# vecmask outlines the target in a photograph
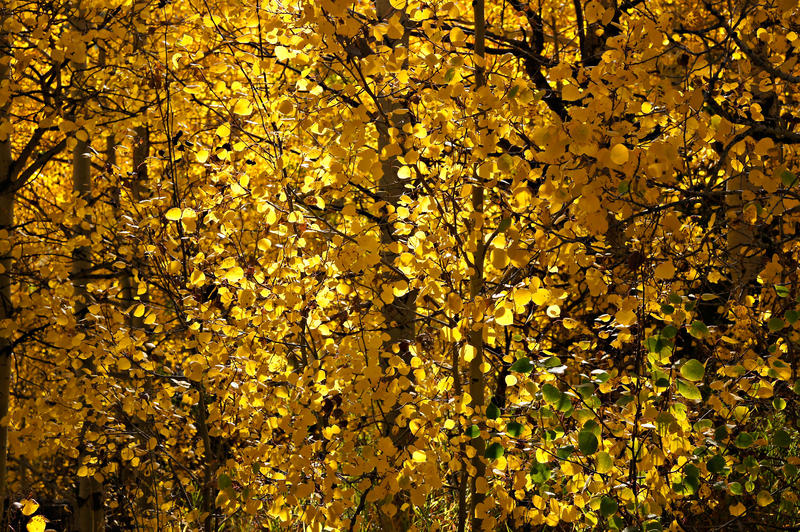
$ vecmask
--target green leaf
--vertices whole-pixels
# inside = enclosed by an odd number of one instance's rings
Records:
[[[560,402],[563,395],[560,390],[551,384],[547,383],[542,386],[542,391],[543,397],[547,403],[555,405]]]
[[[598,438],[596,437],[594,433],[588,430],[581,430],[578,434],[578,442],[579,448],[584,455],[592,455],[597,451],[599,444]]]
[[[777,283],[774,287],[778,296],[782,298],[788,297],[790,294],[790,290],[788,286],[784,285],[778,285]]]
[[[689,494],[694,494],[698,492],[700,485],[699,478],[695,476],[686,476],[683,481],[685,488],[685,492]]]
[[[784,186],[788,187],[792,187],[797,181],[797,176],[792,172],[787,169],[781,171],[780,177],[782,182]]]
[[[774,433],[773,438],[773,442],[777,447],[782,448],[788,448],[791,444],[791,438],[788,432],[782,429],[779,429]]]
[[[787,404],[785,400],[779,397],[774,397],[772,403],[775,410],[780,411],[784,410],[786,408]]]
[[[707,335],[709,331],[707,327],[704,322],[698,320],[692,321],[689,331],[690,335],[696,338],[701,338]]]
[[[496,442],[494,442],[488,446],[485,452],[484,456],[489,459],[494,460],[498,459],[504,455],[504,449],[502,445]]]
[[[724,469],[726,465],[726,461],[723,455],[717,454],[710,459],[707,463],[707,469],[712,473],[717,474],[721,473]]]
[[[753,436],[746,432],[741,432],[736,438],[734,442],[737,448],[745,449],[751,447],[755,441]]]
[[[702,396],[697,386],[689,382],[679,378],[677,386],[678,388],[678,393],[687,399],[692,400],[698,401],[702,400]]]
[[[662,338],[668,339],[672,339],[676,337],[678,330],[675,326],[671,325],[667,325],[662,329],[660,334]]]
[[[524,429],[523,425],[517,422],[513,422],[508,423],[506,427],[506,433],[515,438],[519,437],[522,433]]]
[[[704,376],[704,365],[696,359],[689,359],[681,366],[680,371],[681,375],[686,379],[690,381],[701,381]]]
[[[547,368],[554,368],[562,365],[560,358],[555,356],[551,356],[546,358],[541,361],[542,365]]]
[[[597,464],[597,469],[599,473],[606,473],[610,471],[613,467],[613,460],[609,453],[602,451],[597,453],[595,457]]]
[[[509,370],[521,373],[528,373],[535,367],[531,361],[528,357],[522,357],[514,362],[511,366]]]
[[[220,490],[223,490],[232,487],[232,483],[231,479],[227,474],[223,473],[218,478],[218,486]]]
[[[662,304],[661,307],[661,311],[665,314],[669,315],[673,313],[674,313],[675,309],[673,305],[666,304]]]
[[[663,532],[663,527],[659,521],[655,520],[651,520],[644,523],[644,532]]]
[[[577,386],[576,389],[583,399],[587,399],[592,396],[595,390],[594,384],[590,383],[584,383]]]
[[[739,482],[733,482],[727,485],[730,492],[734,495],[741,495],[745,492],[742,486]]]
[[[600,503],[600,512],[603,517],[609,517],[615,514],[618,509],[618,505],[616,501],[612,498],[607,496],[603,496]]]
[[[474,425],[473,425],[466,429],[465,434],[471,438],[476,438],[481,435],[480,434],[480,430],[478,426]]]
[[[670,293],[668,297],[670,302],[674,305],[678,305],[682,303],[682,299],[680,295],[674,293]]]
[[[532,482],[538,484],[542,484],[549,480],[551,474],[551,470],[547,466],[546,464],[540,463],[535,463],[532,468],[530,474]]]
[[[503,218],[499,224],[497,229],[498,233],[502,233],[509,229],[512,221],[511,218]]]
[[[589,431],[593,433],[599,438],[601,434],[601,428],[600,424],[593,419],[590,419],[585,422],[583,426],[583,430]]]
[[[663,348],[668,347],[666,343],[663,339],[658,336],[651,336],[645,340],[645,346],[650,353],[659,353]]]
[[[657,369],[653,371],[653,381],[656,387],[668,387],[670,384],[669,374]]]
[[[800,395],[800,380],[796,380],[792,388],[795,394],[796,394]]]
[[[634,401],[635,400],[633,395],[629,394],[623,393],[617,400],[615,403],[617,406],[622,407]]]
[[[785,327],[785,323],[782,318],[777,317],[773,317],[768,321],[767,325],[770,331],[773,332],[779,331]]]
[[[501,414],[499,407],[492,402],[486,407],[486,414],[487,418],[493,420],[499,418]]]
[[[628,193],[630,189],[630,182],[628,181],[623,181],[618,185],[617,190],[619,194],[623,195]]]
[[[800,312],[799,312],[795,310],[789,310],[785,313],[784,317],[786,321],[790,324],[795,324],[793,323],[797,322],[800,317]]]
[[[565,460],[575,451],[575,447],[572,445],[568,445],[560,447],[556,450],[556,456],[560,459]]]

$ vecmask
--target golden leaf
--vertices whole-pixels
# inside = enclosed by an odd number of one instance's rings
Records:
[[[629,158],[629,151],[627,147],[622,144],[617,144],[610,150],[610,158],[613,163],[617,165],[622,165],[628,162]]]
[[[31,499],[25,499],[19,502],[22,504],[22,512],[24,516],[29,516],[36,512],[39,507],[39,505],[35,500]]]

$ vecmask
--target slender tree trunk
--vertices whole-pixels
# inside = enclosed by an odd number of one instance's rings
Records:
[[[10,136],[0,140],[0,321],[13,318],[13,310],[11,298],[11,276],[14,221],[14,192],[11,181],[12,161],[11,140]],[[0,335],[0,529],[5,529],[7,525],[8,488],[7,484],[8,422],[11,380],[12,346],[11,339]],[[4,28],[5,17],[0,15],[0,54],[5,54],[9,49],[9,43]],[[10,77],[9,67],[6,61],[0,60],[0,85]],[[6,119],[10,106],[10,102],[0,108],[0,121]],[[2,55],[0,59],[6,59]]]
[[[384,344],[385,351],[390,352],[397,350],[399,355],[406,363],[410,362],[410,348],[415,342],[416,291],[410,290],[405,294],[397,297],[390,303],[383,306],[382,311],[389,338]],[[399,205],[399,200],[405,190],[405,181],[399,176],[400,162],[395,154],[381,160],[382,171],[378,189],[381,199],[386,202],[380,224],[382,250],[381,257],[384,264],[394,264],[398,254],[388,250],[389,246],[397,241],[393,222],[389,221],[391,215]],[[382,117],[376,125],[378,132],[378,152],[380,156],[392,143],[390,128],[401,130],[408,118],[406,114],[397,113],[401,106],[396,100],[388,96],[378,97],[378,105]],[[379,514],[382,530],[391,531],[404,531],[409,529],[413,513],[410,506],[403,508],[409,501],[408,492],[402,491],[390,498],[384,499],[383,503],[391,502],[396,508],[395,515],[389,515],[379,509]],[[398,412],[395,404],[387,413],[384,425],[386,435],[391,437],[395,447],[401,450],[409,444],[409,435],[396,424]],[[387,20],[397,12],[388,0],[375,0],[378,19],[383,21]],[[396,272],[388,271],[381,278],[382,285],[379,290],[401,279]],[[401,38],[391,42],[392,46],[401,46],[407,49],[409,41],[408,31],[406,30]],[[404,25],[407,21],[406,13],[401,13],[401,19]]]
[[[10,338],[0,335],[0,529],[5,529],[8,488],[7,483],[8,421],[10,397],[12,354],[13,346]],[[4,240],[0,257],[0,321],[13,319],[13,308],[11,298],[11,277],[12,257],[14,214],[13,216],[14,192],[8,192],[0,196],[0,240]],[[2,141],[0,145],[0,188],[8,184],[9,170],[11,160],[10,141]]]
[[[78,524],[80,532],[96,532],[104,528],[103,504],[103,485],[93,476],[80,477],[78,488]],[[89,271],[91,267],[90,259],[91,247],[84,243],[73,250],[72,275],[74,291],[74,312],[78,329],[85,329],[84,321],[88,308],[89,295],[87,288]],[[89,140],[77,140],[73,153],[73,188],[77,195],[79,202],[85,207],[90,199],[91,187],[89,148]],[[90,233],[90,218],[86,215],[75,228],[75,234],[86,236]],[[94,424],[88,421],[90,430],[95,429]],[[86,415],[91,416],[93,413],[90,408]]]
[[[727,247],[733,294],[736,299],[740,300],[747,292],[747,286],[755,280],[760,268],[762,258],[755,246],[756,236],[754,227],[744,219],[744,210],[746,205],[742,195],[747,191],[755,192],[755,188],[749,181],[745,172],[737,177],[730,178],[726,186],[726,200],[729,212],[734,217],[729,220],[729,228],[727,234]]]
[[[473,350],[473,357],[470,363],[469,390],[474,417],[480,421],[479,425],[483,428],[482,418],[485,412],[485,392],[486,384],[483,370],[484,360],[484,326],[482,318],[480,323],[473,324],[468,340]],[[484,287],[484,264],[486,245],[484,240],[483,221],[485,193],[482,181],[476,170],[475,175],[475,183],[472,194],[472,205],[478,227],[474,229],[475,238],[474,271],[470,280],[470,295],[473,302],[482,294]],[[482,511],[479,507],[485,499],[486,479],[486,465],[484,456],[486,444],[482,436],[473,440],[476,452],[473,458],[474,474],[471,485],[472,496],[470,506],[473,532],[483,529]],[[485,25],[484,0],[473,0],[475,34],[475,42],[474,51],[476,67],[475,76],[475,92],[479,92],[485,85],[484,73],[485,47]],[[479,113],[478,121],[483,116]]]
[[[87,210],[82,218],[74,229],[74,235],[88,237],[91,231],[91,218],[87,209],[91,198],[91,168],[89,131],[79,129],[73,151],[73,190],[82,209]],[[104,529],[103,500],[103,485],[92,475],[78,478],[78,506],[77,513],[79,532],[96,532]],[[73,249],[72,260],[72,275],[74,306],[74,313],[78,330],[85,330],[85,321],[88,310],[89,296],[87,287],[88,283],[88,276],[91,266],[90,260],[91,246],[85,241]],[[74,88],[78,97],[83,98],[83,90],[81,86],[84,80],[84,71],[87,66],[85,61],[74,65],[75,72],[73,76]],[[74,21],[77,28],[83,33],[89,29],[82,8],[78,4]],[[87,419],[85,431],[98,430],[94,423]],[[87,453],[85,448],[78,458],[82,462]],[[93,410],[88,408],[86,414],[89,419],[93,416]],[[93,361],[88,359],[89,370],[93,373]],[[83,440],[81,447],[87,445]]]

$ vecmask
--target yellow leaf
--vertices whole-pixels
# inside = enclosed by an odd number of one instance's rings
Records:
[[[80,477],[85,477],[89,476],[89,472],[88,468],[84,465],[85,466],[80,466],[77,472],[77,476]]]
[[[496,324],[503,326],[509,326],[513,324],[514,319],[514,315],[511,309],[510,309],[505,305],[501,305],[495,309],[495,313],[494,313]]]
[[[246,116],[252,114],[252,106],[250,102],[243,98],[238,100],[234,106],[233,111],[234,114]]]
[[[151,325],[156,322],[156,317],[155,313],[151,312],[145,318],[143,322],[146,325]]]
[[[612,162],[617,165],[622,165],[626,163],[629,159],[629,151],[627,147],[622,144],[617,144],[610,150],[610,157]]]
[[[676,272],[676,268],[671,260],[660,264],[655,268],[654,273],[655,277],[659,279],[669,279],[673,278]]]
[[[176,207],[172,207],[169,211],[168,210],[165,216],[167,220],[174,221],[180,220],[182,212],[180,208]]]
[[[201,163],[205,163],[208,160],[209,156],[209,151],[207,150],[201,150],[195,153],[197,162]]]
[[[27,499],[20,501],[22,505],[22,511],[23,515],[28,516],[32,515],[39,508],[39,504],[35,500],[31,499]]]
[[[145,307],[143,304],[139,304],[135,309],[133,315],[133,316],[138,318],[143,316],[145,312]]]
[[[577,86],[569,84],[571,85],[565,85],[562,91],[562,98],[567,101],[575,101],[581,98],[581,94],[580,90]]]
[[[559,306],[557,305],[551,305],[546,309],[546,314],[551,318],[556,318],[560,316],[561,310]]]
[[[426,453],[423,451],[418,450],[413,452],[412,457],[413,462],[422,463],[426,462],[427,458]]]
[[[637,315],[631,310],[624,309],[617,312],[615,316],[617,322],[624,326],[629,326],[633,324],[637,321]]]
[[[543,305],[549,300],[551,295],[549,290],[543,288],[539,288],[532,296],[532,301],[537,305]]]
[[[455,44],[462,43],[465,41],[466,37],[465,33],[458,27],[453,27],[450,31],[449,35],[451,42]]]
[[[463,346],[463,358],[465,362],[469,362],[474,359],[476,351],[472,345],[467,344]]]
[[[294,111],[294,107],[293,103],[289,100],[285,98],[280,104],[278,108],[279,112],[285,115],[289,115]]]
[[[233,283],[237,282],[244,277],[244,272],[242,268],[237,266],[237,267],[232,268],[225,273],[225,278],[228,282]]]
[[[463,307],[463,303],[461,297],[456,293],[451,293],[447,297],[447,301],[446,305],[448,310],[454,313],[457,313],[461,311]],[[350,291],[348,285],[347,289],[348,293]]]
[[[746,510],[746,507],[740,502],[739,502],[735,505],[733,505],[729,506],[729,511],[732,516],[740,516],[744,514]]]
[[[765,490],[761,490],[757,495],[757,501],[758,505],[763,507],[771,504],[774,500],[770,493]]]
[[[191,275],[191,284],[194,286],[199,286],[205,283],[206,277],[204,273],[198,269],[194,269]]]
[[[521,306],[527,305],[531,301],[532,295],[529,289],[524,288],[514,291],[514,298],[516,305]]]
[[[41,515],[36,515],[30,519],[27,525],[27,532],[44,532],[45,530],[47,521],[46,518]]]

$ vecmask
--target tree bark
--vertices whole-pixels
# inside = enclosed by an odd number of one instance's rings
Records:
[[[407,293],[395,298],[392,302],[383,306],[382,312],[389,339],[384,342],[384,349],[388,354],[397,350],[406,363],[410,363],[410,348],[415,342],[416,293],[410,289]],[[399,176],[400,162],[395,154],[381,160],[382,170],[378,188],[379,198],[387,203],[382,209],[380,225],[382,250],[381,257],[384,264],[394,264],[398,254],[388,250],[389,246],[397,241],[394,225],[389,219],[398,206],[405,189],[405,180]],[[390,96],[378,96],[377,101],[381,117],[377,123],[379,157],[392,143],[390,128],[401,130],[408,116],[397,112],[401,107],[400,103]],[[379,515],[382,531],[404,531],[410,528],[413,514],[407,492],[403,491],[383,500],[382,504],[392,503],[396,508],[395,515],[389,515],[379,508]],[[391,437],[394,445],[401,450],[409,444],[409,435],[400,429],[396,422],[399,413],[395,404],[385,415],[384,433]],[[388,0],[375,0],[378,20],[386,21],[397,12]],[[389,270],[380,278],[384,287],[402,279],[396,272]],[[408,49],[409,33],[405,28],[402,38],[391,41],[391,46],[401,46]],[[405,26],[407,16],[403,11],[400,18]],[[381,367],[386,367],[385,358]]]
[[[10,135],[4,139],[0,139],[0,189],[7,192],[0,194],[0,249],[0,322],[13,318],[13,308],[11,298],[11,277],[14,222],[14,193],[11,184],[12,156]],[[13,347],[11,338],[0,336],[0,528],[5,529],[7,525],[8,488],[7,484],[8,424],[11,378],[12,351]],[[0,81],[0,85],[10,77],[10,69],[5,54],[10,51],[8,39],[4,29],[5,18],[0,8],[0,55]],[[4,120],[10,109],[10,101],[0,108],[0,121]]]
[[[473,350],[473,357],[470,363],[470,375],[469,390],[474,419],[479,422],[479,427],[484,428],[483,418],[485,411],[485,392],[486,384],[483,370],[484,360],[484,326],[482,318],[479,324],[473,323],[468,339],[469,343]],[[472,196],[472,206],[478,226],[474,230],[475,238],[474,270],[470,280],[470,297],[473,302],[482,294],[484,286],[484,264],[486,245],[484,240],[483,221],[485,193],[482,180],[478,174],[476,162],[475,181]],[[472,522],[472,531],[476,532],[483,529],[483,521],[479,507],[485,499],[485,482],[480,482],[486,475],[485,451],[486,443],[482,436],[472,440],[476,451],[472,464],[475,471],[471,484],[472,497],[470,503],[470,514]],[[485,85],[484,63],[485,59],[485,23],[484,0],[473,0],[475,36],[474,54],[476,66],[475,75],[475,92],[478,93]],[[483,116],[479,111],[478,120]]]
[[[747,292],[747,286],[756,279],[760,269],[762,258],[755,244],[756,240],[755,228],[744,219],[744,211],[746,204],[744,197],[746,191],[754,192],[755,188],[748,180],[746,173],[742,174],[729,180],[726,185],[726,197],[729,219],[729,228],[727,234],[727,247],[733,294],[736,300],[742,301]]]
[[[103,495],[102,484],[93,475],[80,477],[78,488],[78,524],[80,532],[96,532],[103,529]],[[91,247],[83,243],[73,250],[72,270],[75,324],[79,330],[84,329],[89,297],[87,286],[88,282],[88,274],[91,267],[90,259]],[[73,156],[73,188],[77,195],[79,203],[85,206],[90,201],[91,187],[89,145],[88,140],[76,140]],[[90,216],[85,216],[75,227],[75,235],[88,236],[90,232]],[[87,420],[91,431],[95,425]],[[91,360],[89,360],[90,370],[93,370]],[[91,408],[87,415],[92,416]]]
[[[97,481],[96,474],[79,477],[78,484],[78,505],[77,514],[79,532],[97,532],[104,529],[103,499],[103,482]],[[83,241],[72,250],[72,273],[74,308],[77,330],[85,330],[85,323],[89,300],[88,286],[88,277],[91,266],[90,260],[91,246]],[[73,190],[82,209],[87,209],[91,199],[91,166],[89,132],[85,130],[79,130],[76,135],[75,144],[73,151]],[[87,66],[85,61],[74,64],[73,82],[76,95],[80,98],[84,97],[81,85],[84,80],[84,72]],[[74,235],[88,238],[91,232],[91,217],[87,210],[74,228]],[[82,8],[78,4],[74,21],[77,28],[84,34],[88,27]],[[91,420],[93,413],[92,408],[87,408],[84,432],[97,428]],[[79,456],[80,465],[88,454],[85,448],[86,442],[81,441],[82,451]],[[94,373],[94,364],[91,358],[86,361],[90,372]]]

